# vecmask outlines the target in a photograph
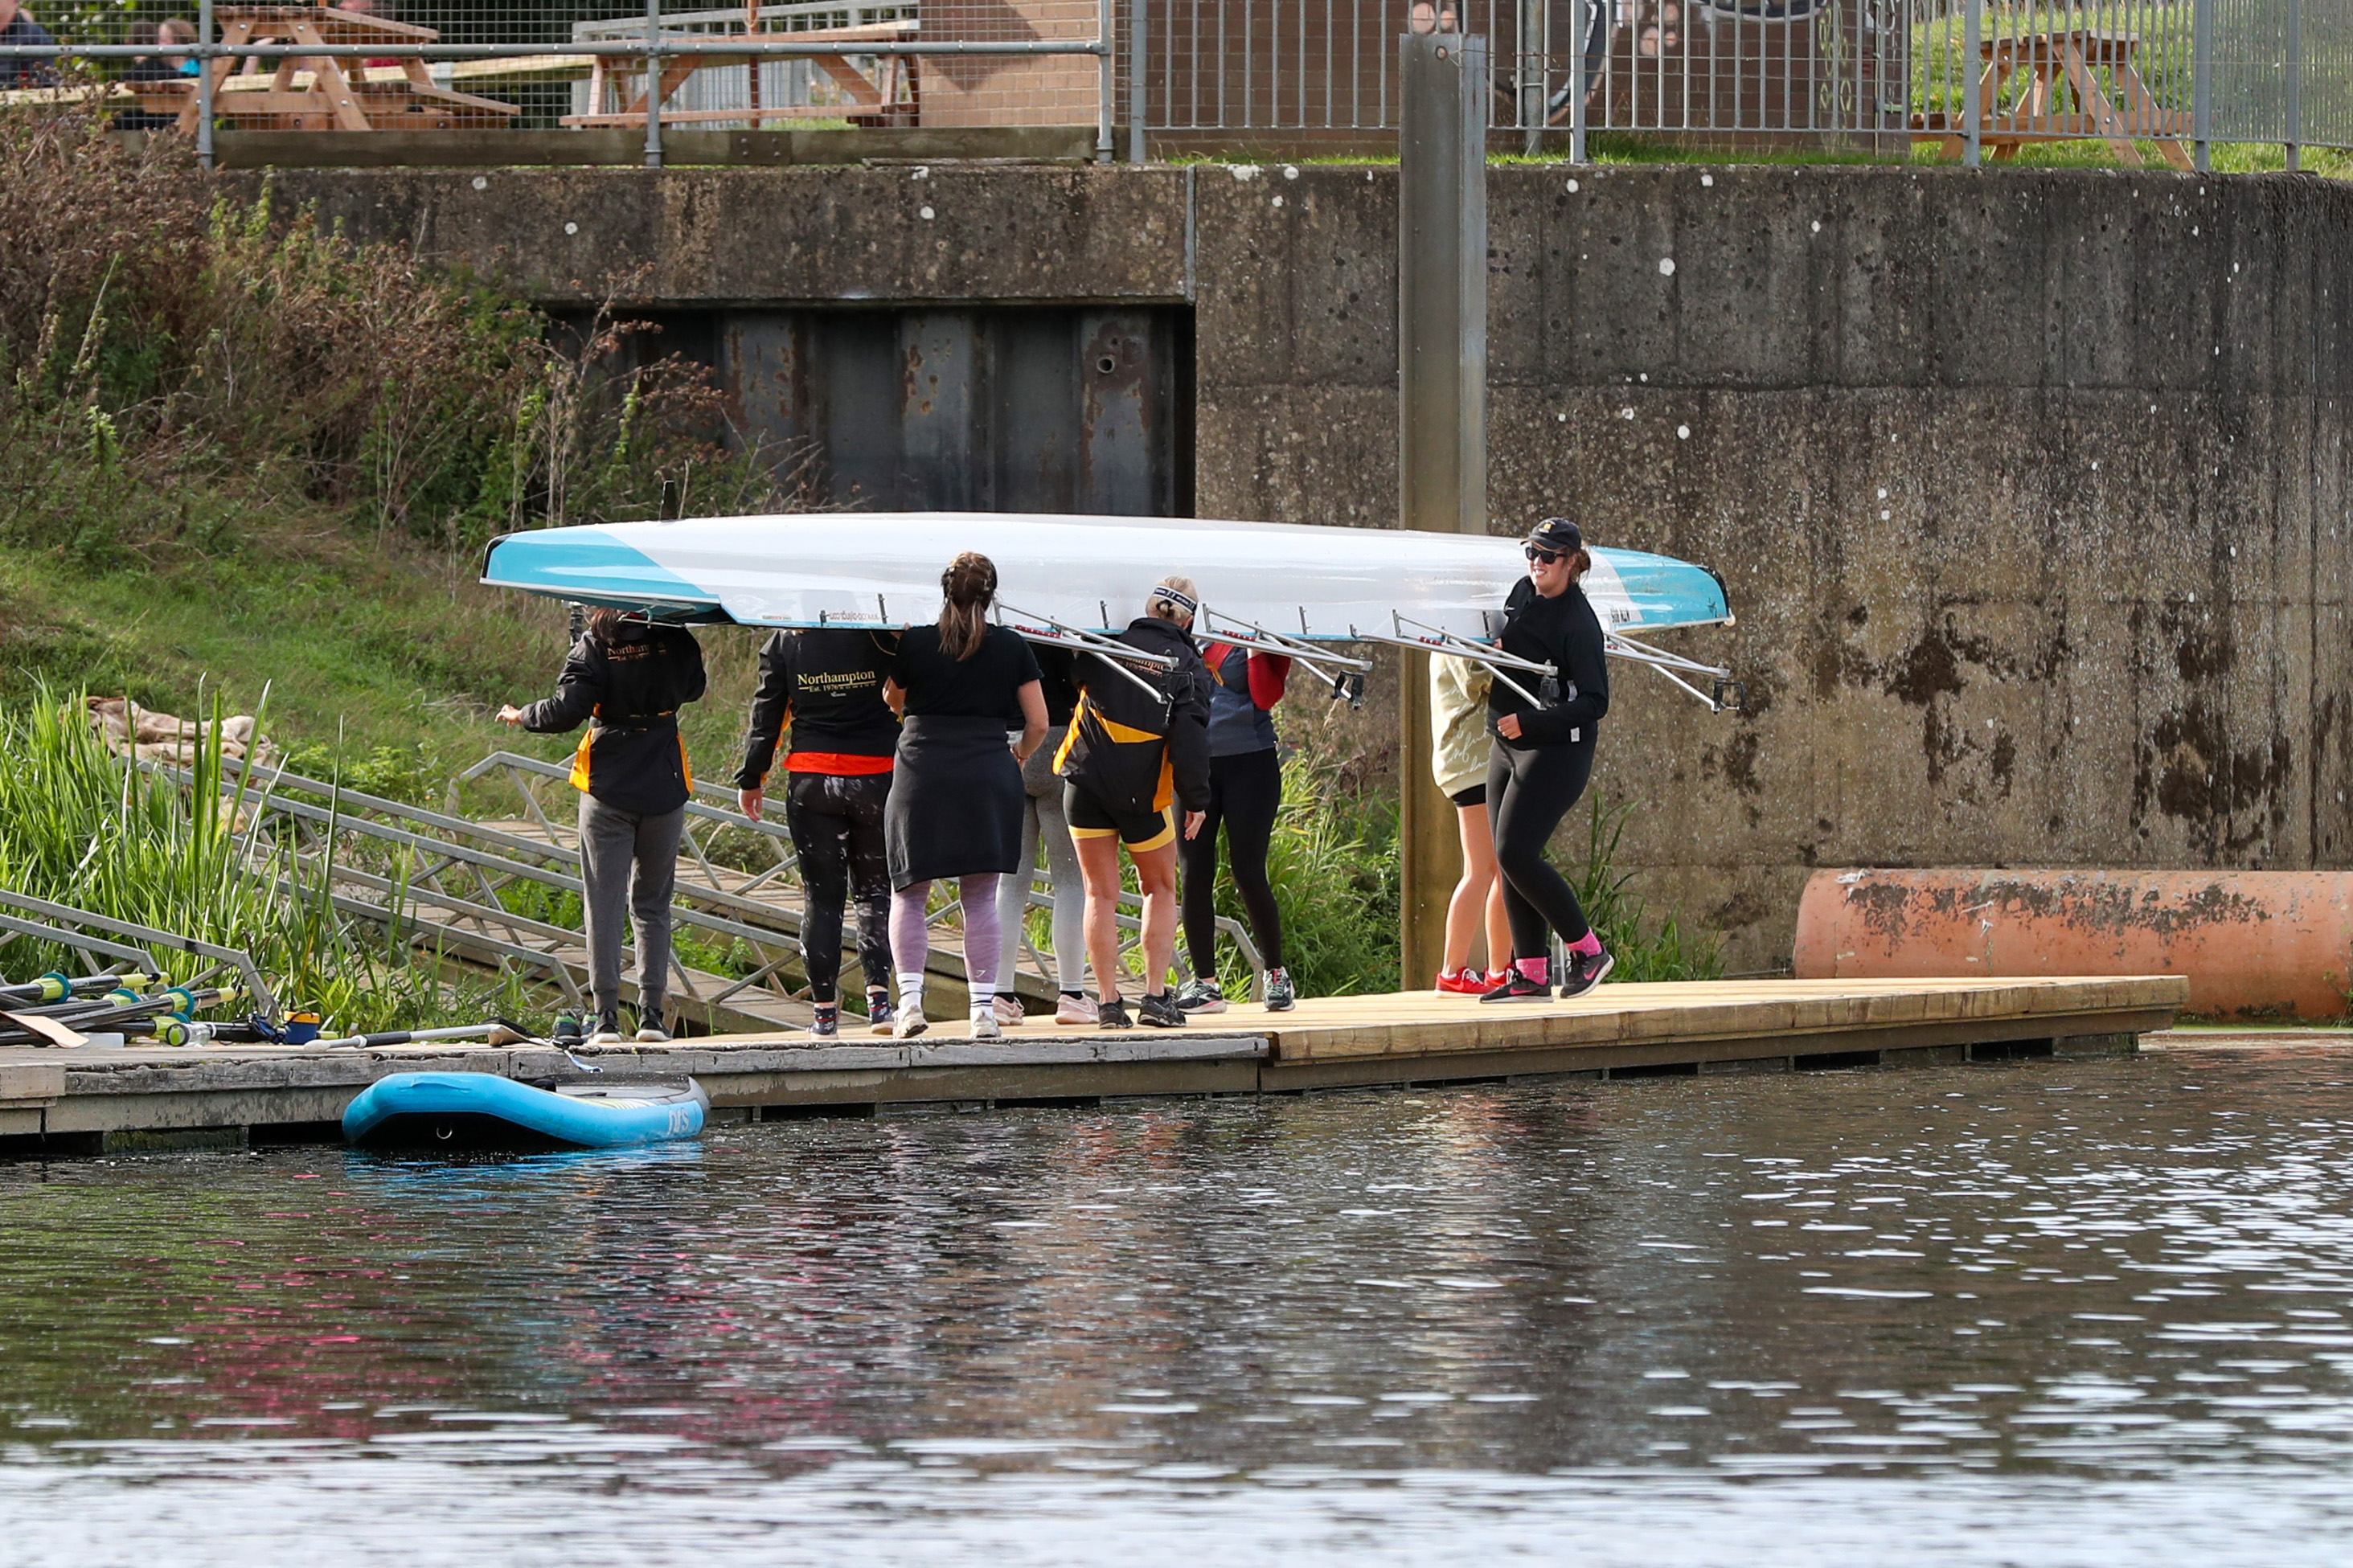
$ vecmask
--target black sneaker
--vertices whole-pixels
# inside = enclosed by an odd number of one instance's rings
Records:
[[[1582,994],[1600,984],[1614,968],[1614,957],[1605,948],[1588,955],[1571,951],[1567,956],[1567,975],[1560,988],[1560,995],[1566,999]]]
[[[1103,1000],[1099,1005],[1098,1022],[1100,1027],[1106,1030],[1127,1030],[1134,1026],[1122,999]]]
[[[1176,994],[1176,1005],[1183,1011],[1210,1014],[1222,1013],[1228,1009],[1229,1005],[1218,980],[1196,978],[1186,983]]]
[[[896,1021],[896,1009],[888,998],[878,998],[869,995],[869,1027],[871,1034],[887,1036],[893,1034]]]
[[[1139,1020],[1145,1026],[1155,1027],[1182,1027],[1187,1021],[1185,1012],[1178,1006],[1173,995],[1166,992],[1156,994],[1147,994],[1142,999],[1139,1008]]]
[[[812,1037],[823,1038],[839,1037],[839,1004],[816,1004],[813,1020],[807,1030]]]
[[[1295,987],[1286,970],[1275,967],[1266,973],[1264,986],[1264,1005],[1269,1012],[1291,1011],[1295,1006],[1296,995]]]
[[[1541,1002],[1551,1000],[1552,994],[1551,986],[1529,979],[1514,966],[1503,984],[1484,992],[1480,998],[1482,1003]]]

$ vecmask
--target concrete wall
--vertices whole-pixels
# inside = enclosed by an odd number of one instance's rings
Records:
[[[1805,871],[1824,863],[2343,867],[2353,855],[2353,663],[2346,612],[2353,193],[2306,176],[1682,167],[1499,170],[1492,176],[1492,509],[1500,528],[1565,510],[1596,540],[1705,561],[1725,577],[1741,625],[1679,637],[1678,647],[1731,661],[1748,683],[1750,711],[1716,718],[1644,672],[1620,671],[1600,785],[1641,805],[1625,841],[1654,902],[1726,931],[1737,968],[1785,961]],[[1203,514],[1388,527],[1395,520],[1394,180],[1384,168],[989,169],[285,173],[280,185],[351,225],[466,260],[554,303],[589,297],[603,276],[645,264],[647,299],[673,304],[987,300],[1190,301],[1197,314],[1197,504]]]

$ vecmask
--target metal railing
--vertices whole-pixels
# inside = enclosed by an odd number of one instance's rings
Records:
[[[1583,158],[1593,132],[1713,142],[1790,142],[1894,154],[1926,142],[1965,162],[2009,158],[2032,142],[2087,139],[2202,168],[2215,142],[2278,143],[2293,168],[2304,145],[2353,146],[2353,6],[2345,0],[804,0],[733,8],[666,8],[662,0],[596,0],[513,8],[416,0],[347,0],[339,7],[201,3],[192,34],[136,42],[123,30],[145,7],[164,17],[179,0],[132,0],[90,37],[0,47],[0,89],[27,71],[51,79],[65,58],[108,79],[54,89],[104,97],[132,126],[185,128],[209,159],[216,126],[309,130],[459,129],[517,126],[642,129],[645,163],[663,162],[665,128],[1092,126],[1097,157],[1113,155],[1115,121],[1126,124],[1125,155],[1140,162],[1156,137],[1196,147],[1377,143],[1398,123],[1398,36],[1417,27],[1483,36],[1493,66],[1487,124],[1503,141]]]
[[[660,0],[591,0],[507,9],[439,0],[345,0],[342,5],[234,4],[200,0],[192,33],[159,39],[152,30],[178,13],[166,0],[131,0],[89,37],[0,45],[0,107],[20,88],[99,98],[118,108],[125,129],[188,131],[209,167],[218,125],[257,130],[428,131],[564,125],[642,127],[646,164],[663,163],[665,124],[718,128],[809,119],[907,124],[1093,125],[1097,157],[1112,157],[1112,0],[1032,0],[985,6],[947,0],[920,26],[913,4],[833,3],[667,10]],[[58,67],[69,60],[100,80],[61,80]]]
[[[1127,122],[1151,134],[1283,142],[1393,132],[1398,121],[1397,35],[1408,26],[1484,36],[1492,66],[1489,129],[1584,159],[1593,132],[1728,142],[1796,140],[1894,153],[1924,141],[1972,163],[1989,142],[2002,158],[2028,142],[2081,139],[2160,143],[2158,153],[2204,167],[2203,148],[2219,142],[2280,143],[2292,168],[2302,145],[2353,146],[2353,8],[2339,0],[1129,0],[1121,16],[1121,87]]]
[[[797,884],[797,871],[786,828],[772,818],[751,824],[735,807],[733,791],[697,780],[683,843],[714,885],[721,879],[696,835],[695,823],[757,835],[765,840],[775,863],[759,871],[740,873],[750,879],[733,884],[739,896],[777,884]],[[547,814],[538,788],[552,784],[560,787],[565,805],[571,805],[570,771],[563,765],[500,750],[459,773],[457,784],[503,773],[517,790],[526,814],[554,843],[568,842],[568,834]],[[1050,995],[1057,970],[1050,955],[1041,952],[1025,921],[1015,960],[1016,976],[999,976],[1000,988],[1010,988],[1020,979],[1032,979],[1040,994]],[[1123,889],[1115,919],[1120,933],[1123,969],[1140,958],[1142,898]],[[1214,923],[1219,933],[1233,942],[1251,972],[1254,994],[1262,995],[1266,964],[1245,925],[1229,917],[1218,916]],[[1053,907],[1052,886],[1042,870],[1033,870],[1025,900],[1028,909],[1050,912]],[[952,899],[929,912],[927,924],[936,931],[960,927],[960,906]],[[845,946],[854,948],[856,926],[845,921]],[[962,976],[959,945],[956,974]],[[950,955],[934,952],[934,962]]]

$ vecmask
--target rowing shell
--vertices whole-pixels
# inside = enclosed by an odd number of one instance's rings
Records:
[[[1193,578],[1203,604],[1197,631],[1269,647],[1383,642],[1497,660],[1483,645],[1498,634],[1505,596],[1526,572],[1519,541],[1493,537],[1293,524],[1083,515],[918,512],[789,514],[569,527],[504,535],[488,547],[483,583],[588,604],[648,610],[661,619],[791,628],[924,626],[939,615],[942,571],[957,553],[976,550],[997,565],[1000,618],[1028,637],[1092,640],[1119,630],[1141,611],[1145,590],[1170,573]],[[1656,554],[1595,547],[1584,588],[1617,654],[1723,679],[1725,672],[1646,647],[1630,635],[1732,621],[1722,582],[1705,567]]]

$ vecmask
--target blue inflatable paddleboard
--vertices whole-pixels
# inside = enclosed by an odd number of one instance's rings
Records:
[[[347,1142],[383,1147],[467,1149],[622,1148],[692,1138],[703,1129],[710,1098],[696,1081],[565,1084],[551,1091],[490,1073],[418,1072],[390,1075],[364,1089],[345,1110],[341,1126]]]

